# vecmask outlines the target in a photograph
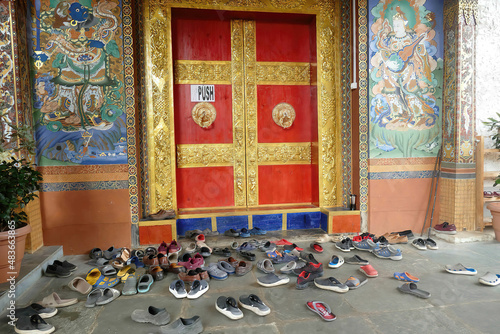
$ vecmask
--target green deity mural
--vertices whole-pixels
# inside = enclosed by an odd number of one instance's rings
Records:
[[[425,8],[426,0],[371,0],[370,57],[370,79],[369,83],[370,105],[370,158],[398,158],[435,156],[441,144],[442,75],[442,17],[443,5],[442,1],[434,1]]]
[[[120,14],[121,10],[121,2],[117,0],[82,0],[78,1],[66,0],[35,0],[30,3],[32,26],[32,52],[34,99],[37,145],[37,159],[40,165],[67,164],[109,164],[126,163],[126,133],[123,92],[123,63],[120,46],[122,35]]]

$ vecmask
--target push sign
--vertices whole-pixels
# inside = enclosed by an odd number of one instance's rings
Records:
[[[215,102],[215,92],[214,85],[191,85],[191,102]]]

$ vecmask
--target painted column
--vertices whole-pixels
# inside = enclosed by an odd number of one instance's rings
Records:
[[[474,156],[475,126],[475,37],[476,29],[475,14],[477,10],[477,0],[445,0],[444,5],[445,20],[444,24],[445,44],[445,66],[443,102],[444,106],[443,123],[443,158],[441,166],[440,195],[440,223],[445,221],[456,225],[457,230],[475,230],[475,160]]]

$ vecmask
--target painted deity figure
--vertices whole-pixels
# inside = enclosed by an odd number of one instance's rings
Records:
[[[434,29],[436,25],[435,14],[419,7],[417,3],[409,2],[400,6],[391,7],[394,2],[382,1],[373,11],[375,17],[378,17],[371,27],[373,34],[370,46],[372,52],[370,62],[370,131],[371,143],[377,148],[386,152],[398,149],[404,157],[412,156],[416,150],[430,152],[438,145],[439,137],[439,104],[436,95],[440,89],[435,74],[439,64],[436,57],[437,45],[433,39],[436,33]]]
[[[372,91],[375,95],[374,104],[374,115],[380,126],[395,130],[405,130],[410,128],[423,129],[434,126],[437,116],[435,105],[436,100],[433,94],[432,84],[433,84],[432,72],[436,67],[437,63],[428,54],[424,42],[427,37],[427,32],[418,35],[408,27],[408,21],[402,11],[398,11],[393,17],[393,26],[391,27],[388,20],[384,20],[383,26],[377,35],[377,45],[378,51],[371,60],[372,64],[378,71],[377,75],[381,80],[374,86]]]

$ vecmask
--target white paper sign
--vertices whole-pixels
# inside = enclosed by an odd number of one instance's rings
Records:
[[[191,102],[215,102],[215,92],[214,85],[191,85]]]

